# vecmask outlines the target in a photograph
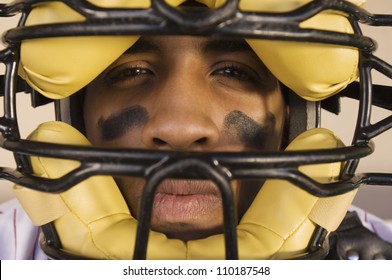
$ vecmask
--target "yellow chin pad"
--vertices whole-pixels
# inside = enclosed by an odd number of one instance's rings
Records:
[[[130,213],[127,206],[112,177],[106,176],[94,176],[78,184],[69,190],[60,194],[48,194],[17,186],[14,189],[17,197],[32,220],[37,226],[53,222],[56,228],[63,248],[74,254],[97,259],[131,259],[133,255],[137,223]],[[293,257],[306,251],[310,238],[318,224],[331,232],[337,228],[353,198],[354,192],[327,198],[318,198],[285,181],[277,180],[267,180],[237,227],[239,254],[240,259],[276,259]],[[223,233],[203,239],[184,242],[174,239],[169,239],[163,234],[150,230],[147,259],[225,259]],[[72,127],[62,122],[49,122],[41,125],[30,135],[30,139],[36,141],[67,144],[90,145],[85,137]],[[339,139],[327,129],[314,129],[305,132],[289,145],[288,150],[317,149],[335,148],[342,145]],[[80,166],[77,161],[37,157],[32,157],[31,161],[34,173],[38,176],[49,178],[58,178]],[[336,180],[339,176],[341,163],[329,163],[310,166],[302,166],[301,171],[312,178],[324,183]]]
[[[21,44],[21,58],[20,75],[35,89],[49,98],[58,99],[66,97],[78,91],[89,83],[120,56],[125,51],[137,41],[138,36],[87,36],[83,37],[66,37],[26,40]],[[259,57],[279,80],[305,99],[312,100],[321,100],[340,91],[357,78],[358,51],[352,48],[340,46],[309,43],[256,40],[252,39],[247,41]],[[40,24],[67,22],[83,22],[85,18],[60,2],[48,2],[36,6],[29,15],[26,22],[28,26]],[[344,15],[326,11],[302,23],[302,27],[351,33],[353,32],[348,20]],[[241,0],[240,9],[252,11],[280,12],[293,10],[311,1],[309,0]],[[106,7],[146,8],[150,6],[150,0],[112,0],[90,0],[94,5]],[[221,6],[225,1],[220,0],[198,0],[211,8]],[[170,5],[175,6],[181,4],[185,0],[166,0]],[[365,0],[350,0],[361,6]]]

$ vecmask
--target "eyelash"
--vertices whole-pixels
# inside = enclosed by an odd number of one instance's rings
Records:
[[[239,81],[243,81],[254,82],[258,79],[254,73],[251,73],[251,70],[246,69],[246,67],[230,63],[231,64],[225,64],[212,72],[213,75],[222,75],[222,76],[235,79]]]
[[[107,79],[108,84],[112,85],[117,83],[135,79],[143,75],[152,75],[153,73],[152,71],[147,68],[140,66],[128,66],[126,67],[119,67],[121,68],[116,70],[116,69],[111,71],[108,76]]]
[[[242,82],[256,82],[260,80],[256,73],[251,73],[252,70],[248,69],[244,66],[239,65],[232,63],[226,63],[216,67],[219,68],[211,72],[212,76],[217,75],[236,80]],[[114,85],[118,83],[122,83],[128,81],[132,81],[145,75],[154,75],[153,71],[145,67],[141,66],[124,66],[114,70],[110,71],[106,79],[109,86],[110,85]]]

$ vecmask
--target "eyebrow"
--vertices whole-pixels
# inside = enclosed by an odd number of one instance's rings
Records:
[[[241,39],[216,38],[215,38],[207,40],[204,44],[203,42],[201,45],[201,49],[203,53],[223,52],[227,53],[242,52],[252,52],[252,50],[245,40]]]
[[[132,46],[125,51],[126,54],[149,53],[156,52],[158,52],[160,49],[159,45],[150,40],[147,39],[143,37],[140,38],[140,39],[135,42]]]
[[[217,38],[210,38],[200,43],[197,47],[201,53],[216,53],[218,52],[223,53],[246,52],[252,52],[252,50],[245,40],[241,39]],[[157,53],[161,51],[161,47],[156,43],[152,40],[145,37],[141,37],[140,39],[136,41],[134,45],[127,49],[126,54],[151,53]]]

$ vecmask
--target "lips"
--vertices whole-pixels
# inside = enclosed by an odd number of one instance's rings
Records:
[[[174,180],[165,180],[159,187],[154,198],[153,209],[153,216],[160,221],[175,222],[185,222],[196,219],[209,214],[220,209],[221,203],[220,193],[213,183],[208,181]]]
[[[176,195],[189,195],[200,194],[198,195],[207,194],[219,194],[219,191],[212,182],[208,181],[200,180],[165,180],[158,188],[157,193],[160,193]]]

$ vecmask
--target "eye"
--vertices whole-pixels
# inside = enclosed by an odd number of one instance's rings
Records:
[[[222,70],[223,75],[228,76],[234,77],[237,78],[245,78],[246,76],[241,70],[235,67],[229,67]]]
[[[240,81],[255,82],[258,78],[257,79],[257,74],[252,72],[254,70],[252,70],[248,67],[231,63],[224,63],[223,65],[219,65],[217,69],[212,72],[212,75],[216,75],[226,77],[230,79],[234,79]]]
[[[124,66],[119,66],[111,70],[107,75],[106,80],[109,85],[116,85],[116,84],[120,85],[123,83],[132,82],[135,80],[140,79],[141,81],[145,78],[149,77],[153,75],[153,72],[149,69],[146,67],[142,66],[122,65]]]

